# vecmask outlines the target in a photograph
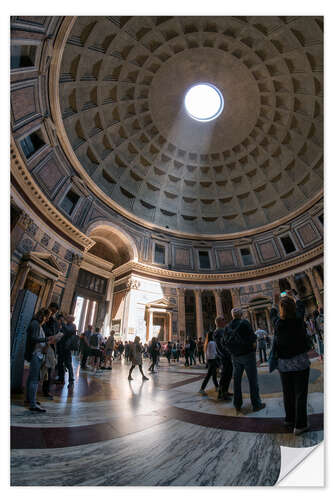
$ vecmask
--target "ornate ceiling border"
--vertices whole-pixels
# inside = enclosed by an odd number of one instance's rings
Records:
[[[143,274],[147,275],[153,278],[168,279],[174,281],[187,282],[214,283],[219,282],[222,284],[226,283],[233,284],[246,281],[276,279],[283,273],[286,275],[292,271],[297,272],[295,269],[304,270],[300,268],[307,268],[313,264],[316,264],[315,260],[319,261],[323,254],[323,243],[307,252],[293,258],[287,261],[283,261],[276,264],[258,269],[253,269],[245,271],[215,274],[206,274],[179,272],[160,268],[138,262],[131,261],[119,267],[113,271],[113,276],[117,279],[131,272]]]
[[[127,219],[151,230],[162,231],[174,236],[186,239],[199,240],[213,240],[217,241],[228,240],[250,236],[266,232],[290,221],[308,210],[323,197],[323,189],[311,200],[298,209],[282,218],[267,225],[241,232],[226,234],[193,234],[170,229],[166,229],[156,224],[150,223],[144,220],[120,206],[102,191],[87,174],[74,152],[70,143],[62,121],[59,93],[59,82],[61,62],[66,43],[74,24],[76,20],[76,16],[65,16],[56,37],[50,66],[49,81],[49,99],[52,119],[55,125],[55,129],[62,148],[70,163],[88,188],[104,203],[123,216]]]
[[[56,229],[65,234],[71,241],[75,242],[87,252],[95,243],[93,240],[80,231],[63,216],[45,196],[35,182],[28,170],[13,139],[11,141],[11,172],[19,186],[42,215],[43,213]]]

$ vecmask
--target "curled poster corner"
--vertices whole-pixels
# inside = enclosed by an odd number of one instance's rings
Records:
[[[293,448],[281,446],[281,463],[280,474],[275,486],[283,487],[298,486],[310,486],[319,487],[324,486],[324,443],[322,442],[319,444],[311,447],[301,448]]]

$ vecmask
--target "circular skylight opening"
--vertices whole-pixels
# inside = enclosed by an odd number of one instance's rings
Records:
[[[216,119],[222,112],[224,105],[224,100],[222,94],[214,85],[207,83],[203,83],[192,86],[185,95],[185,108],[190,117],[198,121],[207,122]]]

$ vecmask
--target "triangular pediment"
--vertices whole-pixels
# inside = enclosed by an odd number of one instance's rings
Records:
[[[43,264],[45,265],[56,274],[58,274],[62,273],[62,270],[54,256],[52,254],[43,252],[30,252],[26,254],[25,253],[24,260],[29,260],[33,261],[38,264]]]
[[[158,307],[169,308],[174,306],[168,299],[164,297],[152,302],[151,301],[148,305],[147,303],[147,307]]]

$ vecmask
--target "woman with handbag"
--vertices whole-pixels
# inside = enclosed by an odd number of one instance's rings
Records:
[[[294,434],[298,435],[309,430],[309,426],[307,416],[307,403],[310,363],[307,353],[309,349],[308,338],[303,318],[297,315],[295,300],[287,295],[280,298],[279,306],[279,315],[275,307],[271,311],[271,319],[274,325],[275,333],[272,349],[269,362],[271,372],[274,368],[274,362],[280,373],[286,417],[285,418],[285,425],[294,428]]]

